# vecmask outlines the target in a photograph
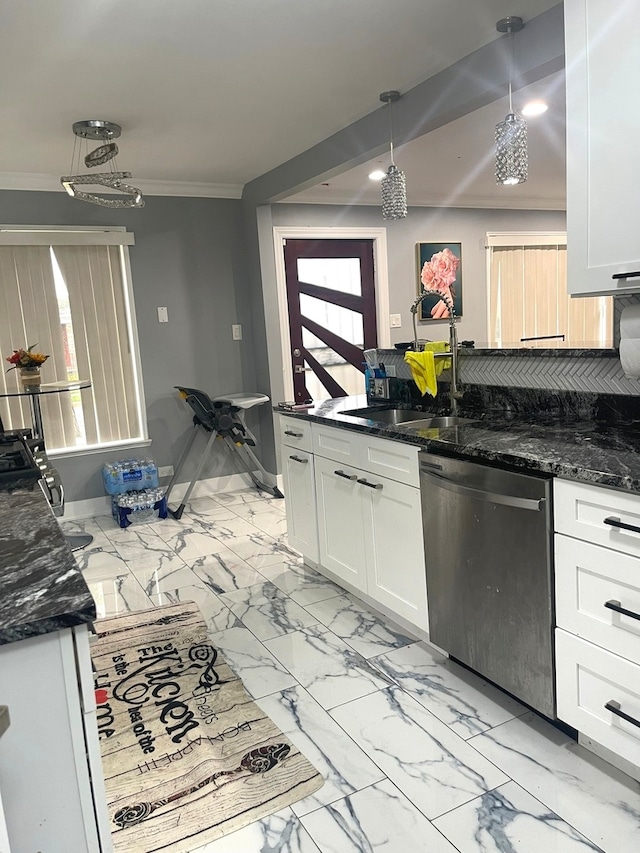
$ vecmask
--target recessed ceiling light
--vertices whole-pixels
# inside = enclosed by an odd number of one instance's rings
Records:
[[[534,117],[542,114],[547,111],[548,105],[541,100],[534,100],[529,102],[522,108],[521,113],[523,116],[530,117]]]
[[[385,176],[386,172],[379,170],[375,170],[368,175],[371,180],[378,181],[382,180]]]

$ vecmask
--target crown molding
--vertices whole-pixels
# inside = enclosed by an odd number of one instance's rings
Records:
[[[156,196],[221,198],[240,199],[242,195],[242,184],[223,184],[200,182],[189,182],[154,180],[132,178],[131,180],[142,190],[145,195]],[[0,189],[30,191],[65,192],[60,183],[60,177],[41,173],[22,173],[0,172]]]

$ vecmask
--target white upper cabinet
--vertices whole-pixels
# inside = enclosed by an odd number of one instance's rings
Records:
[[[637,103],[640,80],[640,2],[636,0],[564,0],[567,89],[567,183],[568,291],[574,295],[621,294],[640,291],[640,228],[638,224],[640,197],[640,120]]]

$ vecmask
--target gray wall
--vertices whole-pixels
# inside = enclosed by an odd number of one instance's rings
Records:
[[[202,389],[212,396],[248,389],[255,390],[255,364],[241,202],[237,200],[188,198],[148,197],[143,210],[110,210],[68,198],[63,192],[1,191],[0,196],[0,222],[6,224],[124,226],[135,233],[136,245],[129,248],[151,448],[147,451],[159,465],[176,464],[191,428],[190,408],[180,400],[173,386],[180,384]],[[56,459],[69,501],[103,496],[101,469],[104,460],[135,456],[135,451],[119,451]],[[214,476],[232,471],[223,449],[216,452],[203,476]],[[243,342],[233,342],[231,336],[231,323],[243,324]],[[157,323],[157,306],[168,306],[169,324]],[[254,416],[247,419],[253,429]]]
[[[418,292],[416,243],[421,242],[460,242],[462,246],[463,295],[463,316],[459,324],[460,340],[475,340],[479,347],[487,343],[487,327],[486,252],[484,242],[486,231],[563,231],[566,227],[565,211],[539,211],[426,208],[410,208],[407,219],[386,224],[388,259],[390,313],[401,313],[403,327],[391,330],[391,343],[410,340],[413,336],[410,307]],[[379,228],[384,225],[379,207],[342,207],[327,205],[299,205],[282,203],[272,206],[273,224],[278,226],[359,227]],[[448,338],[447,321],[418,323],[418,336],[435,340]],[[276,342],[279,338],[279,331],[271,326],[270,333]]]

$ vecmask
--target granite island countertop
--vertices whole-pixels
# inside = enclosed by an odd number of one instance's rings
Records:
[[[0,645],[56,631],[62,628],[90,622],[96,618],[95,604],[89,590],[46,499],[39,486],[0,492],[0,602]]]
[[[545,413],[513,416],[461,412],[463,416],[472,418],[472,423],[438,430],[376,422],[374,412],[367,417],[346,416],[345,411],[362,408],[374,408],[376,404],[368,404],[365,395],[327,400],[306,411],[285,411],[275,408],[279,414],[419,445],[433,452],[459,456],[578,481],[640,493],[640,427],[604,426],[592,421],[569,421],[548,417]]]

